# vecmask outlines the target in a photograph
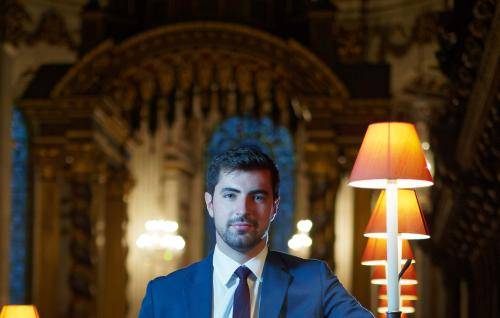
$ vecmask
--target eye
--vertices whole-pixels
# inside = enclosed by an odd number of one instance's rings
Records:
[[[229,193],[224,193],[223,196],[223,198],[229,199],[231,200],[237,197],[236,196],[234,193],[227,192]]]
[[[264,202],[266,199],[265,195],[261,194],[257,194],[254,196],[254,200],[257,202]]]

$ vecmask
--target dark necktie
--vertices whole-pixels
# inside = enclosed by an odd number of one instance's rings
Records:
[[[247,278],[251,272],[251,270],[244,266],[240,266],[235,272],[239,279],[239,283],[236,290],[234,295],[233,306],[233,318],[250,318],[250,296]]]

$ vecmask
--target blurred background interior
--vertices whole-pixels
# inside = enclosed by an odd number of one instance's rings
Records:
[[[164,0],[1,0],[0,11],[0,304],[35,304],[42,318],[136,317],[148,280],[202,259],[214,245],[213,231],[203,201],[205,167],[208,160],[219,152],[240,144],[259,146],[276,160],[282,175],[280,212],[272,227],[270,245],[274,249],[325,260],[347,288],[365,306],[376,312],[379,305],[378,287],[370,284],[371,268],[360,265],[367,239],[362,235],[380,191],[348,188],[347,180],[367,126],[376,121],[409,121],[416,125],[435,185],[417,193],[430,229],[431,240],[412,242],[417,280],[414,312],[407,317],[500,317],[500,163],[500,65],[500,4],[495,0]]]

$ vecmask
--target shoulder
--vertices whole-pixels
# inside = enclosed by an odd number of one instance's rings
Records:
[[[270,251],[270,258],[274,258],[278,259],[283,263],[285,267],[291,271],[313,271],[319,274],[329,270],[328,265],[324,261],[315,259],[305,259],[292,255],[283,252],[275,251]]]
[[[210,260],[204,259],[183,268],[177,270],[169,274],[164,276],[160,276],[150,281],[149,285],[152,289],[156,290],[161,289],[174,289],[183,286],[184,282],[188,280],[192,279],[199,273],[204,271],[209,270],[207,262]]]

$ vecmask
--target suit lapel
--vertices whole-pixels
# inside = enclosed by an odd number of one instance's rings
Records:
[[[260,301],[259,317],[267,317],[271,318],[278,317],[281,311],[282,306],[286,296],[289,285],[291,283],[292,277],[288,272],[287,268],[280,258],[278,254],[270,251],[267,257],[263,273],[263,280]]]
[[[213,261],[212,263],[213,253],[211,253],[208,257],[201,261],[193,271],[192,275],[189,276],[184,290],[186,296],[188,317],[211,317],[213,292],[212,290],[213,280]]]

